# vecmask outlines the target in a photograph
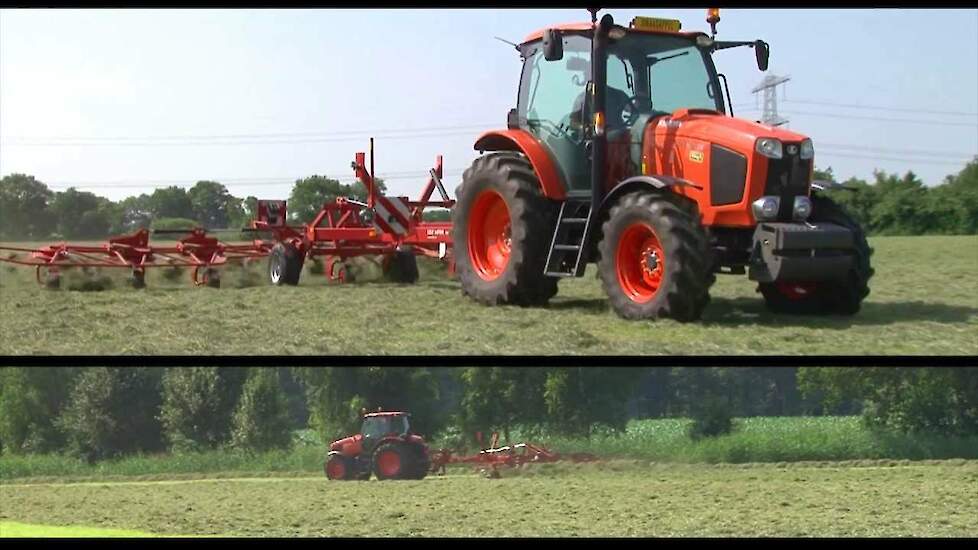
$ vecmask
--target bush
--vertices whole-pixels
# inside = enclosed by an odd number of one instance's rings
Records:
[[[201,225],[194,220],[183,218],[170,218],[162,217],[154,220],[151,225],[153,230],[190,230]]]
[[[232,445],[242,449],[260,452],[278,448],[288,448],[291,444],[291,435],[286,397],[279,384],[276,370],[269,368],[251,368],[233,417]]]
[[[79,376],[68,404],[58,423],[66,435],[71,452],[92,462],[134,452],[158,451],[163,449],[162,429],[158,416],[160,409],[162,367],[92,367],[83,371]]]
[[[734,430],[734,422],[731,410],[727,403],[718,398],[707,398],[700,404],[692,409],[692,417],[693,421],[687,429],[688,436],[693,440],[697,440],[729,434]]]

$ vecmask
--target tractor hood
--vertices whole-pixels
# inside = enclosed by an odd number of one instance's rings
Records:
[[[783,129],[744,119],[726,116],[715,111],[694,109],[680,109],[669,115],[656,118],[651,123],[657,136],[664,136],[668,138],[670,134],[717,144],[742,152],[749,156],[753,154],[756,140],[760,138],[773,138],[785,143],[801,143],[807,136]]]
[[[343,451],[344,448],[359,447],[362,441],[363,437],[360,433],[359,434],[335,441],[330,446],[330,451]]]

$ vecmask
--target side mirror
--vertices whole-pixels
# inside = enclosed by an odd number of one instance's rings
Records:
[[[555,29],[546,29],[543,33],[543,46],[544,56],[547,61],[555,61],[563,58],[563,43],[561,33]]]
[[[768,44],[761,40],[757,40],[754,44],[755,53],[758,69],[763,72],[767,70],[768,66],[770,49]]]
[[[519,129],[519,122],[518,113],[517,109],[513,108],[508,112],[507,117],[507,129]]]

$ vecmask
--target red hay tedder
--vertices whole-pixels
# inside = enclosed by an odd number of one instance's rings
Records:
[[[367,203],[342,197],[324,205],[312,222],[301,226],[287,225],[287,201],[258,200],[256,219],[242,231],[273,236],[271,240],[258,238],[249,243],[232,244],[221,241],[202,228],[187,230],[154,230],[153,235],[181,235],[176,244],[162,246],[150,244],[150,231],[143,229],[129,235],[114,237],[102,244],[85,245],[62,242],[34,249],[0,246],[0,261],[35,267],[38,282],[52,288],[60,287],[61,270],[68,268],[122,268],[131,270],[130,282],[134,288],[144,288],[146,268],[193,268],[191,279],[196,286],[220,287],[220,267],[232,263],[243,264],[268,256],[268,279],[275,285],[297,285],[306,258],[326,256],[325,274],[330,280],[343,282],[349,279],[345,265],[347,258],[374,255],[383,257],[382,269],[394,282],[415,283],[418,277],[416,255],[438,258],[449,263],[449,270],[453,271],[451,222],[425,221],[423,215],[426,207],[452,208],[455,201],[450,199],[442,183],[442,156],[438,156],[419,200],[413,202],[407,197],[389,197],[380,193],[375,183],[373,167],[373,143],[370,139],[370,170],[365,165],[365,154],[359,151],[351,165],[357,178],[367,189]],[[431,200],[436,189],[442,200]]]

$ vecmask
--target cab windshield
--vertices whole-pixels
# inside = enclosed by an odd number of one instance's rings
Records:
[[[400,435],[404,435],[408,432],[409,424],[406,416],[377,416],[365,418],[363,425],[363,436],[369,438],[379,438],[392,433]]]
[[[722,95],[718,91],[714,66],[708,52],[703,51],[689,38],[657,34],[630,32],[623,38],[610,43],[607,69],[609,97],[616,93],[609,89],[615,89],[632,98],[639,110],[651,113],[670,113],[682,108],[723,111]]]

